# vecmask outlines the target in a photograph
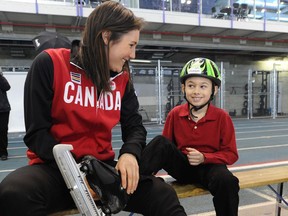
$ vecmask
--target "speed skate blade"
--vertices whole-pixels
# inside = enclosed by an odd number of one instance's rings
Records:
[[[64,179],[67,186],[78,209],[81,214],[87,216],[103,216],[105,215],[100,208],[97,207],[89,190],[86,184],[84,179],[85,175],[84,173],[80,171],[79,166],[74,159],[70,151],[73,150],[73,146],[69,144],[59,144],[54,146],[53,151],[53,155]]]

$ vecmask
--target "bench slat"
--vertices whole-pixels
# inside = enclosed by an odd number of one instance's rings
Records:
[[[240,189],[264,186],[271,184],[276,184],[288,181],[288,166],[277,166],[279,167],[260,168],[260,169],[244,171],[233,172],[234,175],[238,177],[239,181]]]
[[[49,216],[65,216],[70,215],[79,214],[79,213],[78,209],[68,209],[70,210],[65,210],[58,212],[54,212],[56,213],[49,214]]]
[[[239,180],[239,185],[241,189],[257,187],[270,185],[272,184],[276,184],[284,182],[288,182],[288,166],[280,166],[278,167],[260,168],[253,170],[249,170],[233,172],[233,173]],[[182,185],[176,182],[171,183],[177,194],[179,198],[184,198],[188,197],[201,195],[205,194],[209,194],[209,192],[201,186],[192,184],[188,184]]]
[[[185,185],[177,183],[178,182],[172,182],[171,184],[175,190],[179,198],[184,198],[194,196],[202,195],[207,194],[209,194],[209,191],[208,191],[199,185],[191,184],[185,184]]]

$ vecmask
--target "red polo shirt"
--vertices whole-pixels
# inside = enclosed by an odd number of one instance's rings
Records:
[[[224,164],[230,165],[234,163],[238,160],[238,154],[236,144],[235,132],[232,120],[227,112],[210,104],[205,116],[196,123],[191,118],[189,114],[188,104],[186,103],[172,109],[169,113],[164,126],[163,135],[172,141],[185,154],[187,154],[186,147],[194,148],[204,154],[205,158],[205,163]]]

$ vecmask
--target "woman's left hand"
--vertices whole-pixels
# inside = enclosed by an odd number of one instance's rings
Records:
[[[137,187],[139,179],[139,168],[138,163],[135,156],[131,154],[127,153],[126,153],[122,155],[121,156],[118,161],[115,168],[119,171],[120,171],[122,183],[122,187],[125,189],[128,194],[133,194]]]

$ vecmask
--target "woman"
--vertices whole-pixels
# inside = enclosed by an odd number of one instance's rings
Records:
[[[129,10],[122,5],[111,1],[104,3],[93,11],[88,18],[78,54],[70,63],[70,50],[64,49],[49,49],[37,56],[32,65],[26,80],[24,98],[26,134],[24,140],[28,148],[29,166],[22,167],[8,175],[2,182],[0,186],[0,207],[2,216],[46,215],[57,211],[74,207],[74,203],[55,162],[52,152],[53,146],[59,143],[68,143],[73,145],[73,151],[76,161],[80,161],[86,155],[91,155],[111,165],[114,164],[121,174],[122,186],[131,197],[125,210],[140,213],[144,215],[186,215],[178,200],[175,191],[161,180],[152,176],[140,176],[138,162],[145,144],[146,131],[142,124],[142,119],[138,112],[139,104],[130,80],[128,62],[131,58],[135,58],[135,49],[139,39],[139,35],[144,23],[142,19],[137,17]],[[115,154],[111,145],[111,129],[120,121],[122,130],[123,145],[120,151],[118,162],[114,162]]]

